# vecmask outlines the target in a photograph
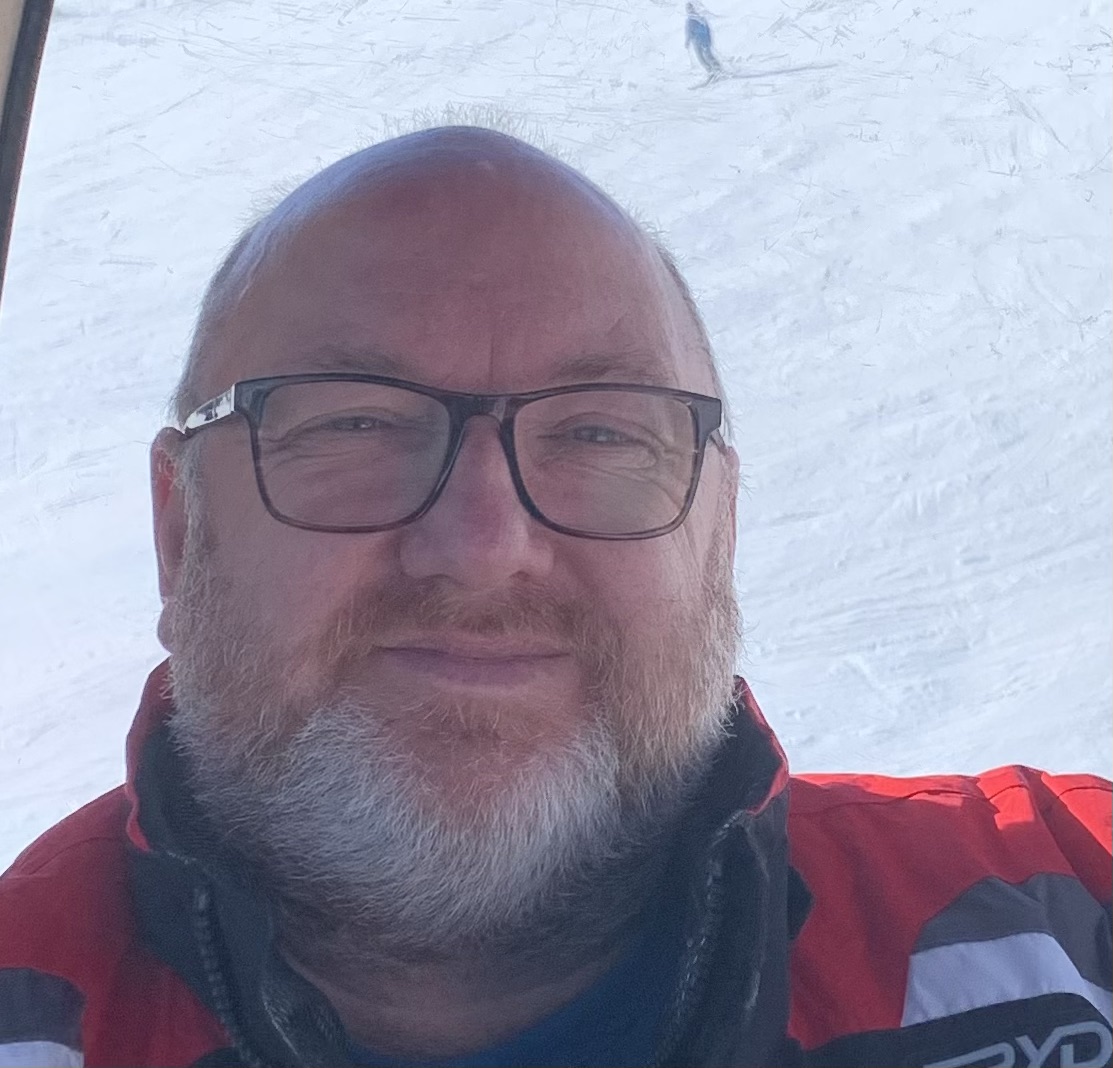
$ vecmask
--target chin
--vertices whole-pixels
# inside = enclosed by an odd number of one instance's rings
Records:
[[[504,794],[528,789],[531,781],[548,777],[557,769],[566,766],[570,755],[584,748],[584,721],[567,715],[559,719],[522,714],[520,710],[486,708],[455,708],[452,715],[427,715],[404,724],[391,724],[395,752],[424,790],[444,803],[491,801]]]

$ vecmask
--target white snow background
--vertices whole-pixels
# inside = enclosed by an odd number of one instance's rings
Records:
[[[718,49],[739,76],[706,87],[683,46],[683,6],[671,0],[304,0],[57,0],[32,125],[0,326],[0,869],[38,832],[121,779],[124,737],[147,672],[162,656],[153,631],[158,608],[147,489],[147,443],[159,427],[205,280],[234,236],[268,192],[410,122],[415,110],[493,106],[534,123],[554,147],[668,235],[699,297],[726,373],[747,486],[740,505],[737,580],[749,635],[743,669],[797,770],[974,771],[1009,762],[1108,774],[1111,697],[1110,4],[1105,0],[719,0],[712,19]]]

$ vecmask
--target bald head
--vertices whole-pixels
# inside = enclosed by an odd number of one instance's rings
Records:
[[[419,218],[434,258],[468,260],[477,285],[486,267],[477,262],[476,251],[531,263],[550,255],[559,264],[554,246],[591,242],[604,246],[619,272],[637,264],[674,326],[672,341],[680,355],[695,358],[707,383],[697,387],[724,396],[705,326],[674,258],[607,195],[574,169],[519,139],[478,127],[440,127],[392,139],[348,156],[308,179],[241,235],[212,279],[202,305],[188,359],[172,405],[179,421],[215,392],[247,374],[233,364],[243,349],[242,310],[255,291],[280,282],[288,286],[330,260],[329,240],[361,232],[371,241],[411,242],[414,236],[402,232]],[[373,277],[359,282],[374,285]]]

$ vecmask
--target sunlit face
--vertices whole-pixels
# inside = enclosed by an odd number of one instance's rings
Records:
[[[352,797],[347,819],[383,804],[383,782],[433,825],[465,835],[516,810],[538,825],[538,792],[554,825],[575,808],[584,834],[600,834],[600,815],[675,777],[716,736],[729,690],[735,626],[731,577],[734,458],[709,449],[694,507],[679,530],[653,540],[612,542],[575,538],[549,530],[528,515],[515,493],[493,420],[478,417],[469,425],[450,480],[431,511],[407,526],[378,534],[315,533],[280,524],[265,511],[254,483],[247,426],[237,418],[199,434],[197,521],[187,534],[187,502],[169,478],[173,462],[156,442],[156,519],[165,607],[161,634],[171,651],[177,697],[198,748],[213,754],[212,778],[253,779],[257,797],[297,763],[301,776],[326,776],[317,792],[340,796],[360,769],[375,766],[374,798]],[[488,393],[525,391],[582,381],[651,382],[710,394],[713,386],[682,306],[653,250],[614,206],[564,168],[497,144],[465,155],[401,155],[359,188],[313,212],[267,260],[219,336],[206,372],[207,396],[248,377],[322,370],[366,370],[453,390]],[[314,744],[326,746],[331,773],[303,755]]]

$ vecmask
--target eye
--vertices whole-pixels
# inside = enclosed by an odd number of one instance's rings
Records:
[[[404,414],[386,411],[356,410],[324,413],[306,421],[294,429],[300,433],[377,433],[423,431],[429,429],[426,421],[411,417]]]
[[[396,424],[373,415],[365,414],[351,414],[330,418],[317,426],[321,429],[340,431],[364,431],[396,428]]]
[[[566,435],[579,442],[602,445],[630,445],[643,444],[639,440],[615,428],[596,424],[589,424],[575,427]]]
[[[429,428],[411,419],[400,418],[391,413],[378,413],[366,411],[323,413],[294,427],[277,437],[271,439],[272,444],[280,444],[294,448],[339,448],[352,446],[367,447],[389,447],[397,449],[419,448],[430,436]]]

